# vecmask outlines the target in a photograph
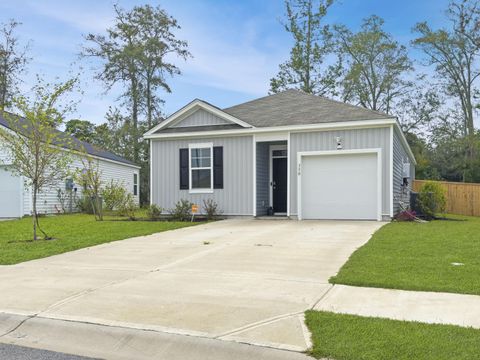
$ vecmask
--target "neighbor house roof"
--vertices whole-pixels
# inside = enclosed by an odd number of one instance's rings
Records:
[[[84,151],[93,156],[130,165],[137,166],[138,168],[138,165],[111,152],[104,150],[99,147],[86,142],[80,140],[70,135],[65,133],[58,130],[54,130],[59,133],[59,139],[57,145],[67,148],[72,148],[79,151]],[[4,116],[0,114],[0,125],[17,132],[21,132],[25,130],[23,130],[22,124],[25,120],[22,117],[10,114],[10,115],[15,117],[16,124],[16,128],[12,128],[11,122],[7,121]],[[64,145],[68,143],[68,146]]]
[[[287,90],[282,92],[257,99],[223,109],[223,111],[255,127],[265,127],[295,125],[302,125],[322,123],[364,120],[389,119],[394,117],[383,113],[348,104],[341,102],[328,99],[324,97],[308,94],[299,90]]]

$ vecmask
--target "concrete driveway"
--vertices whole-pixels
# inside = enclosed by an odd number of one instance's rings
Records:
[[[328,278],[336,273],[352,252],[368,240],[373,232],[384,224],[380,222],[247,220],[227,220],[219,222],[115,242],[12,266],[0,266],[0,312],[44,318],[68,320],[213,338],[299,351],[309,347],[309,335],[303,323],[303,312],[313,307],[329,290]]]

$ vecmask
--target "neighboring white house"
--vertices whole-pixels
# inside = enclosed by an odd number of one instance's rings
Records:
[[[25,186],[25,182],[23,178],[12,175],[10,171],[8,151],[0,145],[0,218],[14,218],[26,215],[30,215],[32,211],[32,190]],[[99,169],[102,175],[102,179],[105,184],[113,180],[123,184],[134,196],[135,202],[139,203],[140,182],[139,175],[140,167],[133,163],[112,153],[97,148],[90,144],[75,139],[76,142],[81,144],[85,150],[93,160],[98,162]],[[40,193],[37,202],[37,209],[39,213],[48,214],[53,214],[61,212],[62,208],[58,195],[59,190],[66,191],[66,182],[70,179],[65,179],[52,186]],[[83,167],[82,159],[75,154],[71,166],[72,172]],[[80,198],[82,195],[82,186],[73,182],[72,198]],[[0,125],[9,129],[8,123],[4,118],[0,116]]]
[[[145,134],[145,138],[150,140],[151,168],[151,202],[165,208],[172,208],[179,199],[186,199],[201,206],[204,200],[214,200],[224,215],[245,216],[283,215],[301,219],[349,219],[378,220],[391,218],[406,205],[415,169],[415,159],[395,117],[377,112],[293,90],[291,90],[222,109],[197,99],[188,104]]]

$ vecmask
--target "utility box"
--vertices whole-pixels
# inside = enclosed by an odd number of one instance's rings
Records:
[[[404,162],[403,165],[403,172],[402,177],[405,178],[410,178],[411,176],[410,171],[411,173],[411,164],[408,162]]]

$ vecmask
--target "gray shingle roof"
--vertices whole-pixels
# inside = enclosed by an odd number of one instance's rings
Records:
[[[87,143],[65,133],[55,130],[60,133],[58,145],[64,147],[73,148],[77,150],[84,151],[91,155],[106,159],[111,160],[130,165],[138,166],[137,164],[108,151],[102,149],[97,146]],[[11,122],[7,121],[0,113],[0,125],[10,129],[18,132],[22,132],[22,126],[23,118],[19,116],[15,116],[17,121],[18,121],[16,129],[12,129]],[[61,138],[70,139],[62,143]],[[68,146],[64,146],[64,144],[68,144]]]
[[[298,90],[286,90],[286,91],[257,99],[231,107],[223,109],[223,111],[255,127],[264,127],[294,125],[301,125],[336,122],[393,118],[392,116],[360,107],[332,100],[326,98],[305,93]]]

